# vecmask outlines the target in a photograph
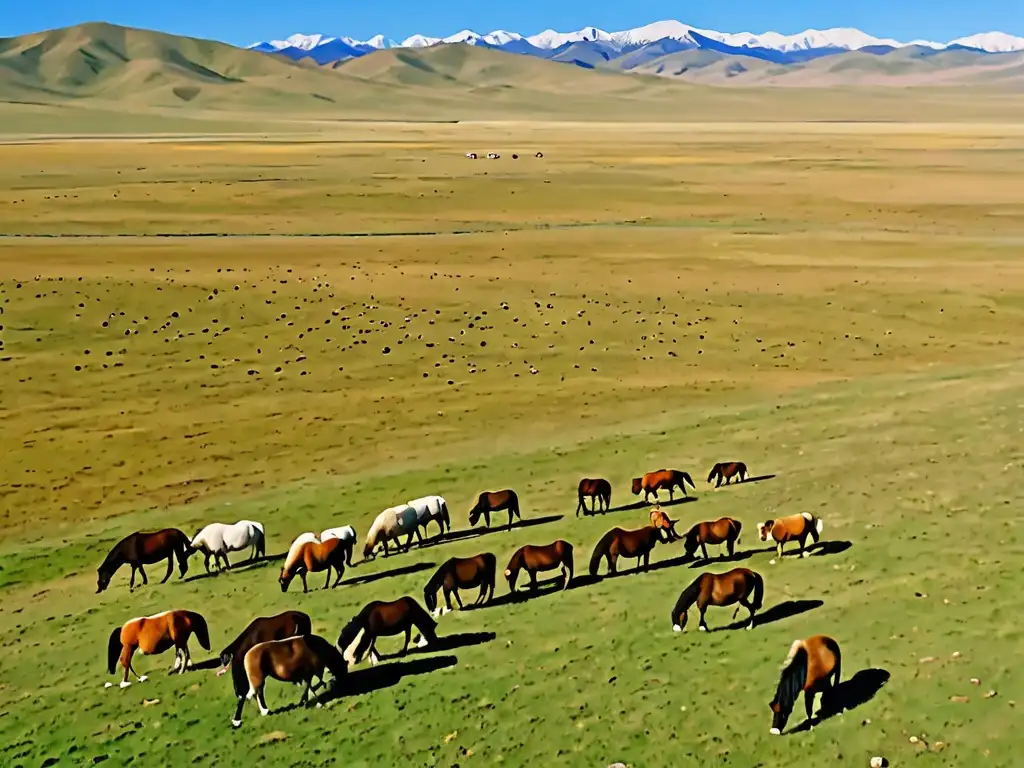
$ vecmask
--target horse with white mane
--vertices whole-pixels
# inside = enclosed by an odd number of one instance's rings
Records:
[[[357,538],[356,530],[350,525],[344,526],[327,529],[321,532],[319,539],[322,542],[335,538],[341,540],[346,549],[346,564],[352,568],[352,554]]]
[[[449,511],[445,499],[437,495],[423,497],[409,501],[407,504],[416,510],[418,518],[418,524],[422,526],[425,533],[429,522],[436,521],[440,528],[438,538],[444,535],[446,528],[449,533],[451,527]]]
[[[386,557],[389,553],[388,546],[388,541],[395,541],[402,535],[408,535],[404,549],[408,552],[414,535],[422,542],[423,538],[419,528],[419,517],[416,509],[408,505],[402,505],[383,510],[377,517],[368,532],[363,552],[364,559],[369,558],[378,544],[382,544]]]
[[[250,562],[265,555],[265,532],[262,524],[254,521],[243,520],[232,524],[212,523],[203,528],[192,540],[190,545],[194,550],[203,553],[206,572],[210,572],[209,563],[210,555],[214,557],[215,566],[220,570],[220,560],[223,559],[224,568],[230,568],[228,553],[252,548]]]

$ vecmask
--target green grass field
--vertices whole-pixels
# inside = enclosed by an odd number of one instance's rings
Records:
[[[1024,541],[1021,534],[1024,349],[1024,134],[1010,125],[598,125],[488,124],[336,127],[314,140],[60,142],[0,146],[0,419],[0,743],[4,765],[183,764],[423,765],[865,766],[874,754],[899,764],[1014,766],[1024,638],[1017,619]],[[253,704],[233,732],[230,681],[207,670],[166,678],[173,657],[136,657],[147,683],[106,690],[105,643],[111,629],[131,618],[180,607],[205,614],[217,652],[255,616],[300,607],[330,641],[366,601],[421,594],[433,568],[448,557],[493,551],[502,567],[518,545],[569,539],[582,575],[595,542],[610,526],[641,527],[648,515],[629,493],[630,477],[666,466],[691,472],[697,500],[669,508],[681,527],[728,514],[744,522],[741,563],[765,575],[767,622],[749,633],[737,631],[672,633],[669,609],[696,574],[733,565],[680,563],[681,545],[658,547],[650,570],[512,603],[499,583],[497,605],[441,618],[441,635],[460,635],[449,649],[356,669],[327,708],[259,716]],[[129,595],[127,568],[98,596],[94,572],[113,542],[134,530],[256,518],[266,524],[269,554],[283,553],[296,534],[350,522],[362,534],[380,509],[429,492],[446,496],[459,532],[477,492],[516,488],[530,526],[463,538],[358,566],[331,592],[279,592],[276,561],[220,575],[159,583],[162,567],[149,567],[150,585]],[[840,640],[845,679],[855,679],[857,707],[804,733],[771,738],[769,704],[791,641],[820,631]],[[825,546],[818,556],[775,563],[756,535],[757,520],[807,510],[823,518]],[[575,486],[584,475],[610,478],[619,512],[576,519]],[[703,482],[713,462],[737,459],[766,480],[715,491]],[[266,694],[272,710],[295,703],[300,691],[271,681]],[[709,610],[712,628],[731,625],[731,609]],[[463,152],[495,150],[502,160],[470,162]]]

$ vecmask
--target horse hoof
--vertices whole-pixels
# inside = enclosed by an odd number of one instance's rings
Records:
[[[705,632],[708,631],[706,626],[700,626],[698,627],[699,631]]]
[[[107,682],[104,684],[104,688],[109,688],[113,686],[113,683],[109,682]]]
[[[431,614],[433,618],[437,618],[441,615],[440,613],[440,609],[435,609]]]
[[[428,640],[427,642],[426,638],[421,637],[416,643],[416,646],[420,648],[426,647],[428,644]]]
[[[126,682],[122,681],[119,685],[119,687],[123,689],[128,687],[132,684],[130,682]]]
[[[810,554],[809,552],[805,552],[801,554],[802,559],[810,556]]]
[[[242,721],[233,719],[231,722],[233,727],[236,728],[240,727],[242,723]]]
[[[781,733],[780,729],[774,727],[770,729],[770,734],[778,736],[782,734]]]
[[[261,716],[265,716],[269,715],[269,709],[265,710],[262,710],[261,708],[260,712]]]
[[[774,558],[770,560],[769,564],[772,565],[776,564],[776,560]]]
[[[678,624],[674,624],[673,627],[673,631],[677,632],[681,632],[682,631],[682,627]]]
[[[139,682],[142,683],[147,681],[148,680],[148,676],[140,676],[139,678]]]

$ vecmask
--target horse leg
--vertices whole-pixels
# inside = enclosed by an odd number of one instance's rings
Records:
[[[308,588],[305,569],[299,572],[299,574],[302,580],[304,593],[308,593]]]
[[[323,588],[325,590],[329,588],[331,576],[331,566],[329,563],[326,569],[326,579],[325,584]]]
[[[751,604],[744,599],[741,603],[749,612],[749,622],[747,626],[747,630],[752,630],[754,625],[756,611]]]
[[[240,727],[242,723],[241,717],[246,699],[244,696],[238,696],[238,702],[234,716],[232,720],[232,726],[236,728]]]
[[[457,589],[453,589],[453,594],[459,607],[460,611],[464,610],[464,606],[462,602]]]
[[[701,549],[704,561],[710,560],[705,541],[701,541]]]
[[[376,637],[373,637],[370,642],[368,650],[368,655],[371,665],[375,666],[379,664],[381,658],[375,648]]]
[[[311,687],[312,679],[310,678],[305,681],[305,686],[302,694],[298,703],[298,706],[303,706],[307,704]]]
[[[411,625],[405,629],[405,638],[403,647],[399,654],[400,658],[406,656],[408,651],[408,647],[411,639]]]
[[[776,547],[778,560],[781,562],[783,555],[783,542],[779,541]]]
[[[731,538],[727,540],[726,544],[728,555],[730,559],[734,556],[736,540]]]
[[[181,649],[182,658],[181,665],[179,669],[179,674],[184,674],[187,668],[191,664],[190,654],[187,643],[187,641]]]
[[[453,610],[451,602],[451,589],[447,585],[443,585],[443,593],[447,612],[451,612]]]
[[[225,569],[230,569],[231,567],[228,556],[228,552],[225,550],[222,554]]]
[[[344,569],[343,565],[341,566],[335,566],[336,578],[332,588],[337,587],[341,580],[344,573]]]
[[[537,592],[538,588],[537,579],[537,571],[533,570],[529,571],[530,579],[530,588],[532,592]]]
[[[135,584],[135,578],[137,569],[135,565],[131,565],[132,570],[131,575],[130,586],[130,592],[134,590]]]
[[[265,702],[265,678],[260,684],[260,685],[256,692],[256,696],[261,715],[264,716],[268,715],[270,711]]]
[[[173,572],[174,559],[173,554],[168,557],[167,564],[167,570],[165,576],[161,581],[161,584],[165,583],[171,576]],[[140,568],[141,571],[141,565]]]
[[[810,553],[805,550],[806,540],[808,535],[805,533],[799,540],[800,549],[799,553],[801,558],[809,557]]]
[[[705,632],[710,631],[706,621],[706,617],[705,617],[707,606],[703,601],[698,601],[698,607],[700,614],[698,629]]]
[[[172,675],[178,672],[182,660],[181,657],[181,649],[176,646],[175,651],[174,663],[168,673],[168,675]]]
[[[204,565],[205,571],[208,575],[210,573],[209,562],[210,557],[210,553],[206,552],[204,555]]]
[[[813,689],[809,689],[805,691],[804,699],[806,715],[808,723],[811,723],[813,715],[813,709],[815,694]]]

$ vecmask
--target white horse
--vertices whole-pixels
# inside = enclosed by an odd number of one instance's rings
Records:
[[[409,534],[405,546],[407,552],[411,545],[414,534],[422,542],[423,538],[419,528],[419,518],[416,510],[408,505],[402,505],[383,510],[377,517],[368,532],[363,552],[363,559],[369,558],[378,543],[383,544],[385,556],[389,555],[388,546],[389,541],[397,540],[400,535]]]
[[[190,544],[193,549],[204,554],[204,568],[210,573],[209,562],[210,556],[213,555],[216,568],[220,569],[220,560],[223,559],[224,568],[230,568],[228,553],[253,548],[249,560],[254,560],[258,557],[265,557],[265,532],[262,524],[254,521],[243,520],[232,524],[212,523],[203,528],[192,540]]]
[[[321,532],[320,537],[321,542],[334,538],[340,539],[347,548],[346,559],[346,564],[352,568],[352,554],[357,538],[356,530],[351,526],[344,526],[327,529]]]
[[[412,500],[406,503],[417,511],[419,525],[423,526],[425,533],[429,522],[434,521],[440,526],[438,538],[444,535],[446,527],[450,533],[450,514],[445,500],[442,496],[433,495]]]

